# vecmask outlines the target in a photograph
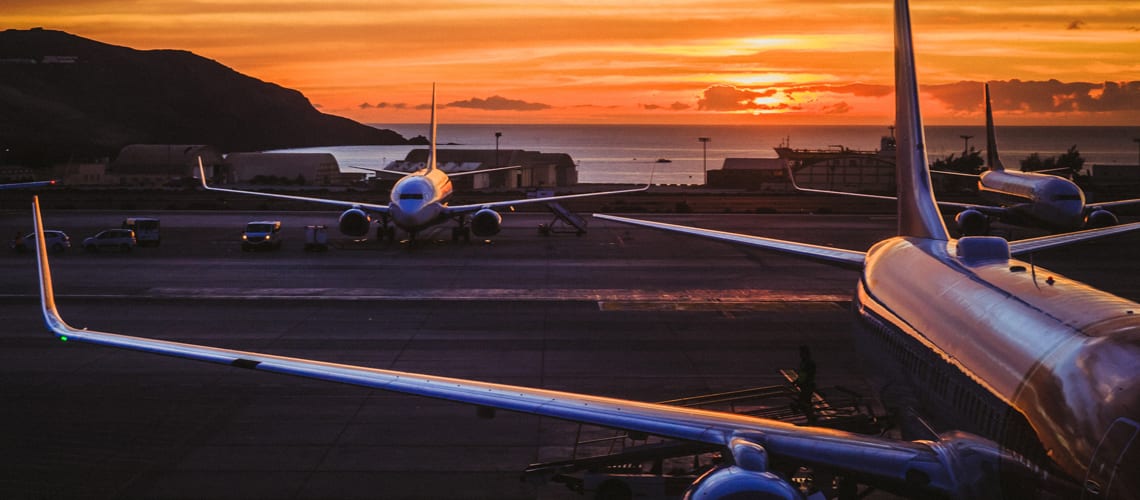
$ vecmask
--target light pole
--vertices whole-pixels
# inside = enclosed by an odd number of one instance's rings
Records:
[[[704,181],[704,185],[708,185],[707,172],[707,143],[712,139],[709,137],[699,137],[698,139],[702,144],[703,153],[702,154],[702,161]]]
[[[969,149],[968,145],[969,139],[973,137],[972,135],[960,135],[961,138],[964,139],[964,145],[963,156],[967,155],[968,153]]]
[[[495,167],[501,166],[499,154],[499,143],[502,133],[500,132],[494,132],[495,138]]]

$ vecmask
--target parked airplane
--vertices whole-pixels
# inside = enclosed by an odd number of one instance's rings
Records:
[[[346,208],[339,218],[339,230],[347,236],[358,238],[366,236],[372,223],[372,214],[379,215],[380,223],[377,233],[380,238],[394,239],[394,230],[389,222],[407,232],[413,240],[418,232],[453,218],[459,224],[452,232],[452,240],[470,239],[470,232],[480,237],[492,236],[499,232],[502,218],[498,210],[524,204],[554,202],[568,199],[645,191],[649,185],[638,188],[536,198],[531,198],[462,205],[447,205],[453,191],[451,180],[453,176],[521,168],[508,167],[449,174],[438,168],[436,150],[437,135],[435,97],[433,88],[431,115],[431,141],[428,161],[423,169],[412,173],[383,171],[403,176],[395,184],[390,193],[390,203],[386,205],[218,188],[208,186],[204,167],[199,157],[201,185],[208,190],[320,203]]]
[[[0,190],[17,189],[29,189],[54,185],[58,182],[55,180],[51,180],[47,181],[40,181],[16,183],[0,184]]]
[[[992,219],[1014,224],[1039,227],[1059,232],[1106,227],[1118,224],[1119,220],[1109,209],[1117,206],[1140,203],[1140,199],[1134,199],[1088,204],[1081,188],[1066,178],[1039,172],[1010,171],[1004,168],[998,153],[989,87],[986,83],[984,92],[985,96],[988,170],[977,177],[979,195],[1000,206],[970,206],[955,216],[956,222],[963,234],[986,234]]]
[[[42,312],[48,328],[58,338],[381,389],[557,418],[724,447],[725,460],[692,483],[688,498],[803,498],[789,480],[773,471],[802,465],[833,472],[849,480],[905,496],[957,498],[1135,498],[1140,494],[1140,382],[1140,305],[1051,273],[1051,282],[1036,279],[1045,272],[1009,256],[1064,245],[1119,230],[1115,227],[1008,243],[997,237],[949,238],[931,191],[918,98],[907,0],[895,0],[896,119],[899,127],[899,236],[886,239],[864,252],[614,217],[606,219],[677,231],[862,269],[854,299],[856,316],[868,327],[862,342],[879,344],[883,354],[904,362],[906,379],[925,389],[918,393],[930,407],[962,425],[931,440],[906,441],[789,424],[751,416],[293,358],[73,328],[62,319],[56,305],[38,200],[34,202]]]
[[[978,180],[978,194],[997,206],[938,201],[939,206],[960,210],[954,218],[960,235],[983,235],[988,233],[991,221],[995,220],[1014,225],[1038,227],[1056,232],[1064,232],[1113,226],[1120,222],[1109,209],[1119,206],[1140,203],[1140,199],[1133,199],[1087,204],[1084,192],[1072,181],[1066,178],[1041,172],[1028,172],[1005,170],[998,153],[989,88],[985,83],[985,100],[988,170],[978,175],[935,170],[931,173],[969,177]],[[884,199],[895,199],[893,197],[812,189],[798,186],[790,174],[792,185],[800,191]]]

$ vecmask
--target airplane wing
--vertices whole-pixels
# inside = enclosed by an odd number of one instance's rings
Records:
[[[975,180],[980,178],[980,175],[976,174],[971,174],[959,172],[940,170],[935,170],[931,169],[930,172],[932,174],[949,175],[963,177],[967,177],[975,179]]]
[[[792,174],[790,169],[788,169],[790,182],[795,190],[802,192],[821,194],[837,195],[889,201],[897,201],[897,197],[893,196],[868,194],[842,191],[826,190],[802,187],[797,184]],[[939,207],[960,210],[972,209],[977,210],[987,215],[999,217],[1005,212],[1004,208],[1000,207],[935,200]],[[933,173],[940,173],[973,177],[977,178],[977,175],[956,173],[957,172],[935,171],[930,171]]]
[[[58,182],[55,180],[49,180],[47,181],[40,181],[16,183],[0,184],[0,190],[17,189],[25,189],[43,187],[54,185]]]
[[[317,203],[335,206],[343,208],[358,208],[367,211],[377,213],[388,213],[389,209],[387,205],[380,205],[362,202],[358,202],[330,199],[299,196],[231,189],[210,187],[207,183],[204,167],[200,156],[198,160],[201,186],[205,189],[212,191],[246,195],[250,195],[290,200]]]
[[[960,494],[961,480],[969,474],[956,456],[977,442],[966,443],[951,435],[937,442],[922,441],[910,442],[819,428],[799,427],[782,422],[742,415],[635,401],[333,363],[147,338],[71,327],[61,316],[56,305],[38,197],[33,203],[42,314],[49,331],[62,341],[88,343],[256,370],[367,387],[561,419],[691,441],[725,446],[734,454],[740,467],[748,467],[747,455],[737,455],[761,447],[771,457],[849,471],[876,484],[923,494]]]
[[[500,167],[459,172],[448,173],[449,177],[463,176],[505,170],[512,170],[525,168],[521,166],[509,166],[505,167]],[[407,172],[384,169],[377,169],[366,167],[353,166],[352,168],[374,172],[380,174],[385,174],[403,177],[413,174],[415,172]]]
[[[638,192],[649,190],[649,185],[647,185],[637,188],[565,195],[535,198],[530,198],[499,201],[475,204],[449,206],[445,208],[445,213],[449,215],[456,215],[466,213],[475,212],[484,209],[492,209],[508,207],[527,204],[553,202],[569,199]]]
[[[866,256],[865,252],[834,248],[776,239],[665,223],[600,214],[593,214],[594,217],[611,221],[681,233],[749,247],[786,253],[852,269],[859,269],[863,267]]]
[[[353,166],[348,167],[351,168],[370,171],[379,174],[386,174],[401,177],[407,176],[412,174],[414,172],[407,172],[384,169],[376,169],[367,167]]]
[[[1073,244],[1086,241],[1124,233],[1140,229],[1140,222],[1124,224],[1108,227],[1026,239],[1009,242],[1009,246],[1011,255],[1019,255]]]
[[[1097,209],[1106,209],[1120,206],[1136,204],[1140,203],[1140,198],[1136,198],[1132,199],[1118,200],[1109,202],[1089,203],[1086,207],[1094,210]]]
[[[454,177],[471,175],[506,170],[517,170],[526,168],[518,165],[513,166],[499,167],[458,172],[449,172],[446,174],[450,177]]]

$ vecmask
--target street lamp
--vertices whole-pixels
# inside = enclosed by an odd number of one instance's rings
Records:
[[[964,139],[964,147],[963,154],[964,156],[968,153],[969,149],[968,145],[969,139],[973,137],[972,135],[960,135],[961,138]]]
[[[704,185],[708,185],[707,170],[707,143],[712,139],[708,137],[699,137],[698,139],[702,144],[703,153],[702,154],[702,161],[704,177]]]
[[[496,142],[495,149],[495,167],[501,166],[499,154],[499,143],[502,133],[500,132],[494,132]]]

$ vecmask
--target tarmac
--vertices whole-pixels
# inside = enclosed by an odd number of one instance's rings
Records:
[[[538,235],[537,225],[552,222],[544,213],[504,214],[504,230],[488,241],[451,242],[449,225],[413,244],[346,241],[335,231],[336,213],[60,211],[45,211],[46,227],[67,231],[75,247],[51,258],[57,296],[64,319],[78,327],[336,362],[649,401],[782,383],[781,368],[796,368],[800,344],[812,347],[820,388],[840,385],[864,395],[877,395],[885,383],[857,359],[848,306],[858,273],[788,257],[591,218],[587,234]],[[562,485],[520,480],[527,464],[569,458],[579,426],[554,419],[502,412],[488,420],[466,405],[55,340],[42,324],[33,256],[0,254],[0,347],[0,390],[6,403],[0,418],[0,498],[579,498]],[[895,218],[878,215],[697,214],[632,216],[861,250],[894,233]],[[1135,258],[1138,234],[1037,254],[1034,265],[1140,301],[1140,266]],[[128,216],[158,216],[164,225],[162,246],[125,253],[86,253],[77,248],[82,239]],[[241,252],[239,238],[244,221],[280,218],[287,238],[280,252]],[[333,244],[327,252],[303,251],[303,227],[326,223]],[[30,211],[3,210],[0,228],[10,233],[31,228]]]

